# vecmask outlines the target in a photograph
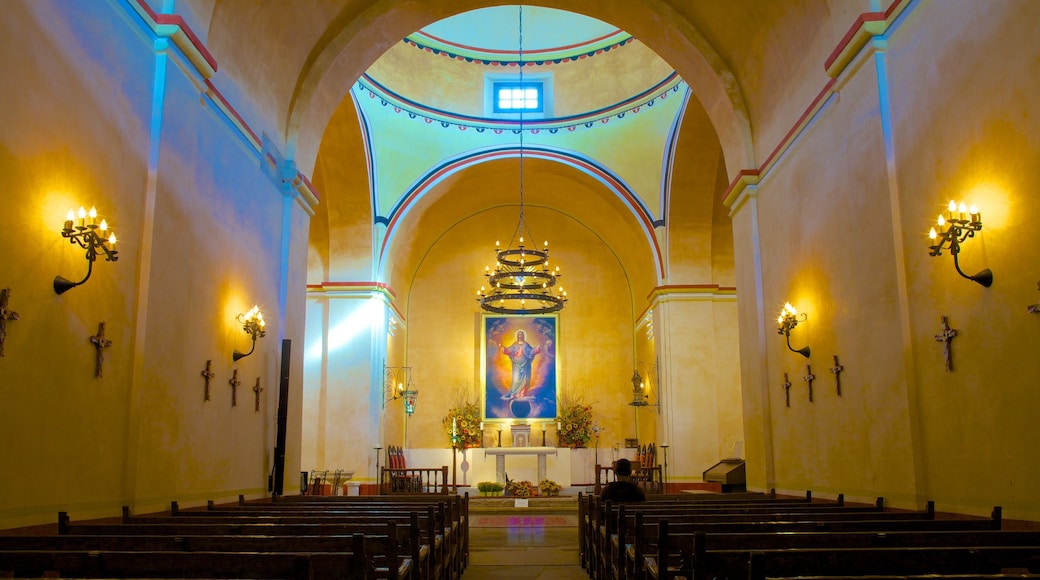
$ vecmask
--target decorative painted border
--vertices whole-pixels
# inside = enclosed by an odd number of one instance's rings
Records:
[[[263,163],[263,142],[237,111],[211,81],[218,68],[217,61],[182,17],[176,14],[157,13],[148,5],[146,0],[124,0],[124,5],[158,38],[169,38],[203,79],[205,86],[205,95],[208,101],[230,126],[235,128],[246,145],[257,154],[257,158]],[[320,199],[318,193],[307,177],[296,170],[295,175],[290,182],[290,189],[295,195],[297,203],[310,215],[314,216],[314,208]]]
[[[514,58],[483,58],[477,54],[489,54],[494,51],[454,45],[460,50],[454,51],[444,46],[453,44],[442,39],[427,35],[423,35],[436,42],[422,42],[414,35],[403,38],[405,44],[432,54],[464,62],[486,66],[516,66],[520,56],[514,51],[507,52],[518,56]],[[567,54],[580,46],[594,45],[597,41],[620,36],[621,30],[582,44],[530,52],[525,51],[525,55],[544,53],[566,53],[561,55],[526,60],[524,65],[547,66],[580,61],[618,49],[627,45],[636,39],[629,35],[610,44]]]
[[[379,99],[380,105],[391,108],[396,114],[407,114],[410,119],[421,120],[430,125],[437,124],[444,128],[455,128],[461,131],[474,130],[479,133],[489,130],[496,134],[508,131],[518,134],[520,130],[520,121],[515,119],[494,119],[456,114],[424,105],[394,92],[366,74],[362,74],[352,91],[356,99],[360,98],[360,93],[366,93],[370,99]],[[523,123],[524,131],[534,135],[544,130],[554,135],[562,129],[572,132],[580,128],[588,129],[601,124],[606,124],[613,119],[624,119],[629,113],[638,114],[644,107],[648,108],[689,86],[674,72],[644,91],[613,105],[577,115],[544,119],[525,119]]]

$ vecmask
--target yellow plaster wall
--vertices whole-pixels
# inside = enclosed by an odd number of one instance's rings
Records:
[[[602,242],[578,221],[554,211],[536,207],[525,210],[532,228],[551,233],[552,258],[563,268],[571,300],[560,314],[557,347],[559,361],[558,388],[561,395],[579,398],[592,405],[596,420],[607,429],[600,446],[607,447],[635,435],[632,408],[626,404],[631,400],[631,377],[633,361],[631,293],[625,273]],[[457,385],[480,386],[480,316],[474,293],[464,291],[482,284],[482,260],[488,246],[487,236],[500,229],[486,227],[488,223],[509,223],[517,219],[514,208],[490,210],[459,222],[439,239],[416,270],[408,306],[409,325],[408,358],[414,369],[422,394],[419,408],[409,422],[408,445],[415,448],[444,447],[448,444],[440,423],[453,401]]]
[[[524,67],[524,75],[552,73],[555,96],[551,117],[566,117],[613,106],[620,102],[644,91],[660,82],[673,72],[666,62],[640,42],[634,39],[624,45],[588,58],[556,64],[538,65],[530,64]],[[484,80],[486,75],[519,75],[519,68],[515,66],[504,67],[461,61],[434,54],[404,43],[398,43],[385,52],[366,73],[388,89],[437,110],[475,117],[484,117]],[[575,90],[588,84],[588,79],[596,79],[596,90]],[[531,60],[531,55],[525,55],[525,60]]]
[[[1025,306],[1039,302],[1040,242],[1028,219],[1036,210],[1035,171],[1040,161],[1040,121],[1036,113],[1038,51],[1034,31],[1040,19],[1040,6],[1026,0],[985,6],[960,1],[955,11],[938,2],[926,3],[894,38],[888,57],[893,110],[901,203],[910,314],[911,349],[915,359],[911,397],[918,408],[924,494],[942,498],[960,510],[983,514],[1000,502],[1006,517],[1040,520],[1040,503],[1034,490],[1040,489],[1040,456],[1033,436],[1040,370],[1033,361],[1040,322]],[[987,266],[994,272],[994,284],[988,290],[955,274],[950,255],[928,257],[924,233],[950,198],[979,204],[984,231],[963,246],[960,266],[970,275]],[[954,372],[944,371],[941,346],[934,340],[942,314],[959,333],[952,343]],[[921,43],[929,47],[930,54],[910,50]]]
[[[1040,155],[1029,96],[1039,87],[1028,71],[1037,64],[1032,33],[1039,8],[1025,1],[995,4],[923,2],[892,32],[881,58],[888,71],[879,75],[875,54],[864,54],[840,76],[837,92],[757,186],[748,188],[734,206],[734,231],[738,286],[757,293],[740,292],[740,339],[750,483],[753,487],[819,491],[866,497],[883,496],[895,507],[919,507],[924,500],[935,500],[941,510],[987,515],[994,505],[1003,505],[1006,518],[1037,519],[1037,503],[1024,489],[1037,489],[1037,453],[1029,435],[1030,409],[1037,407],[1037,368],[1028,363],[1030,338],[1037,327],[1024,306],[1036,302],[1036,241],[1021,219],[1032,198],[1026,177]],[[984,233],[966,244],[960,257],[969,273],[988,265],[998,276],[989,290],[956,276],[950,256],[929,257],[925,233],[947,200],[972,196],[983,212]],[[810,361],[790,352],[775,330],[775,317],[786,299],[809,316],[791,334],[793,347],[812,346]],[[953,344],[954,372],[944,372],[941,345],[934,340],[943,313],[960,332]],[[892,144],[887,157],[881,103],[892,106]],[[840,398],[830,371],[835,354],[844,366]],[[809,403],[804,380],[807,362],[816,376],[814,403]],[[786,371],[792,385],[789,409],[780,386]]]
[[[68,511],[74,519],[117,515],[122,504],[139,511],[165,508],[172,499],[186,504],[264,494],[272,461],[280,337],[286,335],[279,301],[284,223],[297,232],[284,239],[288,254],[302,257],[307,218],[295,202],[287,202],[260,170],[257,156],[202,102],[189,65],[172,51],[165,77],[161,134],[150,130],[156,55],[141,31],[110,6],[35,2],[7,5],[0,42],[5,76],[21,79],[0,116],[6,129],[0,139],[0,171],[12,221],[0,235],[5,248],[0,287],[12,287],[11,307],[21,318],[9,323],[5,357],[0,360],[0,432],[7,443],[0,455],[6,476],[0,486],[0,527],[52,523],[56,510]],[[68,207],[96,204],[118,235],[119,262],[98,261],[88,282],[58,297],[50,286],[55,273],[78,281],[86,272],[84,252],[58,235]],[[238,406],[231,407],[231,350],[249,351],[249,340],[234,317],[256,303],[262,307],[269,325],[254,354],[240,362]],[[88,340],[103,320],[112,345],[104,354],[104,377],[94,378],[95,351]],[[212,359],[211,401],[205,401],[201,372]],[[258,376],[263,389],[260,412],[255,412],[252,388]],[[155,139],[159,159],[149,172],[149,139]],[[292,488],[297,461],[292,453],[286,471]]]

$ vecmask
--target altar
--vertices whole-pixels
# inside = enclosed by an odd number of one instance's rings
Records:
[[[547,470],[546,465],[546,455],[557,455],[557,449],[553,447],[511,447],[501,448],[485,448],[485,456],[492,455],[496,457],[496,481],[500,483],[505,483],[506,476],[505,461],[507,456],[514,455],[537,455],[537,479],[532,481],[536,484],[545,479]],[[514,479],[520,479],[515,476]]]

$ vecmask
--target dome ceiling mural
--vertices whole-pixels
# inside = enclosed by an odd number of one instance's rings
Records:
[[[560,163],[591,176],[624,202],[649,241],[655,236],[654,228],[663,224],[670,167],[677,134],[691,93],[688,86],[663,59],[631,35],[599,20],[564,11],[524,6],[521,48],[521,12],[515,5],[470,11],[435,23],[409,35],[381,55],[350,89],[364,134],[374,222],[387,226],[384,240],[377,240],[376,254],[381,255],[393,237],[395,226],[423,194],[453,174],[480,163],[519,156],[522,144],[524,156]],[[542,112],[509,115],[494,112],[489,87],[494,81],[521,79],[539,79],[545,83],[545,106]],[[521,49],[524,67],[518,66]]]

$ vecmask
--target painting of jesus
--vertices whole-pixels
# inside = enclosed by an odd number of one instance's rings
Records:
[[[485,419],[537,419],[550,420],[556,417],[557,384],[557,342],[558,318],[554,316],[529,317],[485,316],[483,320],[483,344]]]

